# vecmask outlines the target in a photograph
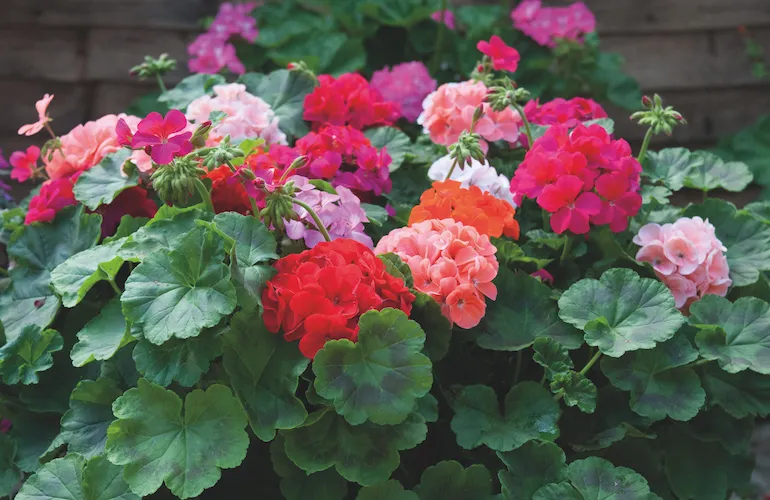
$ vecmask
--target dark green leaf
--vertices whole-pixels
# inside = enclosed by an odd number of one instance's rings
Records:
[[[580,410],[586,413],[594,413],[596,406],[597,389],[595,385],[583,374],[573,371],[569,371],[564,373],[557,373],[550,385],[552,391],[556,394],[563,394],[565,403],[569,406],[578,406]]]
[[[361,208],[363,208],[366,214],[369,223],[376,225],[374,226],[382,227],[386,223],[389,216],[387,212],[384,208],[380,206],[367,203],[361,203]]]
[[[423,20],[428,19],[433,12],[440,10],[440,3],[436,0],[365,0],[359,4],[359,9],[367,15],[386,25],[405,27],[411,26]]]
[[[736,374],[729,374],[714,366],[710,366],[703,373],[702,378],[703,386],[708,396],[710,403],[717,405],[736,418],[743,418],[747,416],[758,416],[765,417],[770,414],[770,378],[758,374],[750,371],[746,371]]]
[[[0,435],[0,495],[5,496],[10,496],[12,492],[19,482],[22,477],[21,473],[14,463],[17,449],[17,445],[8,435],[4,433]]]
[[[571,489],[564,483],[557,487],[550,485],[540,489],[535,494],[532,500],[584,500],[592,499],[613,500],[661,500],[658,496],[650,492],[649,485],[644,478],[632,470],[625,467],[616,467],[606,460],[598,457],[588,457],[590,458],[575,461],[570,464],[568,473],[569,481],[576,492]]]
[[[280,486],[281,493],[288,500],[305,500],[311,498],[319,500],[342,500],[347,497],[348,487],[348,482],[344,479],[332,468],[310,474],[306,474],[303,470],[299,468],[286,456],[283,436],[278,435],[270,444],[270,455],[274,470],[281,477]]]
[[[105,280],[110,281],[114,280],[124,262],[122,258],[118,256],[118,251],[126,240],[120,239],[107,244],[99,245],[82,251],[72,256],[55,268],[51,273],[51,283],[53,288],[62,298],[62,302],[65,307],[71,308],[79,303],[93,286],[100,281]]]
[[[486,500],[492,493],[492,480],[489,472],[484,465],[472,465],[466,468],[456,461],[443,461],[426,469],[422,474],[419,485],[415,489],[420,500],[460,500],[471,499]]]
[[[574,367],[573,363],[569,356],[568,349],[552,339],[543,337],[536,339],[533,345],[534,352],[533,360],[540,365],[544,367],[547,380],[552,380],[556,374],[567,373]]]
[[[111,204],[119,194],[127,189],[139,185],[139,174],[135,167],[124,169],[124,165],[133,152],[128,149],[121,149],[106,156],[96,165],[80,174],[74,186],[73,192],[76,199],[91,210],[96,210],[99,206]]]
[[[90,320],[82,330],[77,334],[78,342],[74,345],[70,355],[74,366],[81,367],[93,361],[101,361],[109,359],[122,347],[133,341],[126,322],[121,310],[120,297],[114,297],[102,310],[99,315]]]
[[[402,131],[394,127],[377,127],[366,130],[365,134],[372,144],[372,146],[380,150],[385,147],[392,160],[389,168],[391,172],[397,170],[403,162],[406,154],[409,151],[411,144],[409,137]]]
[[[452,332],[451,324],[447,318],[442,314],[441,307],[433,298],[426,294],[418,291],[414,291],[415,299],[412,305],[412,310],[410,314],[410,318],[418,323],[425,333],[426,338],[423,351],[434,363],[442,359],[447,353],[450,347]]]
[[[221,354],[221,340],[217,329],[206,329],[197,337],[183,340],[175,339],[170,340],[160,345],[155,345],[145,340],[141,340],[133,350],[133,356],[138,372],[149,381],[164,387],[168,386],[173,381],[177,381],[181,386],[190,387],[197,383],[200,379],[209,369],[210,362]]]
[[[247,216],[233,212],[225,212],[215,216],[212,222],[219,230],[234,241],[235,252],[239,263],[242,267],[246,267],[261,263],[278,258],[276,251],[277,244],[274,236],[262,222],[251,216]],[[225,246],[226,251],[230,253],[231,245],[227,242]]]
[[[37,373],[47,370],[53,366],[52,353],[63,349],[63,339],[57,331],[51,329],[43,330],[33,325],[29,325],[16,337],[0,348],[0,369],[4,382],[9,385],[20,383],[26,385],[38,383],[39,379]]]
[[[688,170],[684,182],[685,187],[708,191],[719,188],[734,192],[739,192],[745,189],[753,180],[753,175],[746,164],[739,162],[725,162],[718,156],[712,153],[704,151],[699,151],[693,154],[697,163]]]
[[[703,162],[703,158],[692,154],[687,148],[668,148],[657,152],[649,151],[646,156],[646,160],[644,164],[644,173],[651,178],[653,182],[662,182],[665,186],[673,191],[677,191],[683,188],[685,180],[691,170],[701,166]]]
[[[497,452],[498,456],[508,470],[501,470],[498,475],[502,488],[503,499],[509,500],[531,499],[536,491],[543,486],[552,483],[557,483],[565,480],[567,476],[567,469],[565,453],[555,444],[548,442],[541,443],[530,441],[518,449],[503,453]]]
[[[225,79],[222,75],[202,74],[195,74],[185,78],[172,89],[162,94],[158,99],[159,102],[164,103],[171,109],[184,109],[194,100],[208,94],[214,86],[226,83]]]
[[[393,276],[402,279],[407,287],[412,287],[414,286],[412,273],[410,267],[397,255],[393,253],[378,254],[378,258],[384,263],[386,271]]]
[[[295,137],[303,136],[308,132],[307,127],[302,116],[304,108],[304,97],[314,89],[314,81],[306,75],[299,72],[291,72],[287,70],[278,70],[266,75],[249,73],[241,77],[240,81],[246,85],[248,91],[266,101],[279,119],[279,127],[285,132]]]
[[[70,408],[62,418],[61,423],[62,428],[61,439],[68,444],[68,452],[73,452],[81,454],[87,458],[103,454],[107,438],[107,428],[114,419],[112,412],[112,403],[122,394],[115,382],[105,377],[97,380],[84,380],[77,385],[70,398]]]
[[[207,218],[205,213],[195,208],[189,209],[174,213],[164,212],[162,206],[155,217],[146,225],[137,230],[122,246],[118,253],[120,257],[130,261],[139,262],[153,254],[170,250],[173,242],[178,238],[192,232],[199,224],[197,220]],[[167,213],[169,217],[164,217]]]
[[[357,495],[356,500],[419,500],[418,495],[411,491],[405,490],[399,481],[392,479],[385,482],[362,488]]]
[[[15,338],[28,326],[36,326],[43,329],[49,326],[54,320],[61,306],[59,298],[54,295],[50,295],[42,297],[33,297],[25,299],[14,299],[12,289],[5,291],[0,299],[0,319],[7,341]]]

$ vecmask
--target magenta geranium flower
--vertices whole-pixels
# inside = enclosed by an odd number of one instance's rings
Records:
[[[557,234],[562,234],[568,229],[575,234],[586,234],[589,230],[589,218],[599,213],[602,207],[601,199],[594,192],[582,192],[583,182],[578,176],[567,175],[559,178],[556,183],[545,186],[537,201],[539,205],[547,211],[553,214],[550,219],[551,227]]]
[[[24,182],[32,177],[37,167],[37,164],[40,157],[40,149],[35,145],[28,147],[26,151],[18,151],[11,154],[10,159],[10,163],[14,169],[11,172],[11,178],[20,182]]]
[[[515,72],[517,68],[520,58],[518,51],[514,48],[509,46],[497,35],[493,35],[488,42],[482,40],[477,43],[477,50],[491,58],[494,70],[503,70],[511,72]]]
[[[175,156],[183,156],[193,150],[190,140],[192,133],[188,132],[179,133],[187,127],[187,121],[183,113],[178,110],[171,110],[163,117],[159,112],[153,112],[139,122],[137,131],[134,135],[132,141],[132,148],[146,148],[153,161],[158,164],[169,164]]]

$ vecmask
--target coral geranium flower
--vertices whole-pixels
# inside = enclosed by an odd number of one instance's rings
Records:
[[[47,123],[51,121],[50,117],[47,114],[47,109],[54,96],[51,94],[45,94],[43,98],[37,101],[35,105],[38,115],[38,121],[31,124],[23,125],[18,131],[19,135],[31,136],[36,134],[42,130]]]

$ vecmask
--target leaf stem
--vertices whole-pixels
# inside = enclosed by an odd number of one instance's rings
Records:
[[[569,254],[571,250],[572,244],[572,240],[569,236],[565,235],[565,242],[562,253],[560,259],[560,264],[564,262]]]
[[[684,368],[693,368],[707,364],[711,362],[713,360],[704,359],[700,359],[684,366]]]
[[[454,160],[454,161],[448,172],[448,173],[444,181],[450,180],[453,172],[455,168],[459,164],[460,160],[460,156],[457,156]]]
[[[447,29],[445,23],[447,7],[447,0],[441,0],[440,14],[437,38],[430,70],[431,74],[434,74],[439,69],[441,52],[442,50],[444,35],[444,31]]]
[[[639,154],[637,158],[640,164],[642,164],[646,156],[647,151],[653,134],[653,129],[654,128],[650,127],[645,135]]]
[[[167,93],[167,88],[160,74],[156,72],[155,76],[160,89],[161,89],[162,93]]]
[[[259,220],[259,210],[255,199],[250,196],[249,197],[251,208],[253,213],[253,217]]]
[[[196,177],[193,182],[206,207],[210,212],[215,213],[215,211],[211,197],[209,191],[200,179],[201,178]]]
[[[327,230],[316,213],[311,206],[299,200],[292,198],[292,202],[298,205],[306,210],[310,214],[314,221],[318,230],[323,236],[326,242],[331,242],[332,240]]]
[[[122,295],[122,291],[121,290],[115,281],[114,278],[109,278],[108,281],[114,291],[118,296]]]
[[[584,376],[593,366],[600,358],[602,356],[602,352],[598,349],[597,351],[591,358],[584,367],[579,373]]]
[[[528,149],[531,149],[533,145],[533,137],[531,129],[530,124],[522,107],[517,103],[512,103],[512,105],[516,110],[519,114],[521,118],[524,125],[525,130],[525,134],[528,140]]]

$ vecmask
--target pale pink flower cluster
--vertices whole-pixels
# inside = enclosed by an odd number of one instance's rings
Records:
[[[486,160],[482,163],[472,158],[472,164],[457,166],[454,170],[450,179],[460,182],[463,188],[475,186],[497,198],[501,199],[516,207],[510,188],[510,181],[504,174],[499,174]],[[428,170],[428,176],[432,181],[444,181],[454,161],[447,155],[435,161]]]
[[[189,45],[187,51],[191,58],[188,64],[190,71],[197,73],[216,74],[225,67],[234,73],[239,74],[245,73],[245,68],[242,63],[237,57],[235,47],[229,42],[232,37],[239,37],[253,44],[258,36],[256,21],[250,14],[258,4],[255,3],[222,3],[219,12],[209,27],[207,32],[200,35]]]
[[[286,136],[279,128],[279,121],[269,104],[262,99],[247,92],[245,85],[236,83],[213,86],[214,96],[205,95],[196,99],[189,104],[186,114],[187,119],[198,124],[210,120],[211,112],[220,111],[226,115],[213,126],[209,133],[209,141],[216,143],[228,134],[234,140],[250,138],[263,138],[269,144],[287,144]]]
[[[483,106],[484,114],[476,124],[474,131],[482,137],[481,145],[485,152],[488,146],[486,141],[493,142],[501,140],[514,143],[518,140],[521,118],[518,113],[509,107],[499,112],[494,111],[485,100],[488,90],[484,83],[471,80],[457,83],[449,83],[442,85],[434,92],[428,95],[423,102],[423,111],[416,122],[424,127],[424,132],[430,135],[432,141],[438,144],[447,146],[456,142],[462,132],[470,128],[476,107]]]
[[[492,282],[497,274],[499,265],[495,255],[496,249],[490,242],[488,236],[482,235],[474,228],[449,218],[444,220],[432,219],[394,230],[380,240],[375,249],[375,254],[395,253],[410,266],[416,289],[431,296],[440,304],[445,317],[462,328],[471,328],[479,324],[485,313],[486,306],[485,297],[495,301],[498,291]]]
[[[659,225],[652,223],[643,226],[632,241],[642,247],[635,256],[638,261],[650,263],[661,280],[671,291],[675,299],[676,307],[686,311],[693,302],[708,294],[725,296],[732,282],[729,278],[729,266],[724,253],[727,249],[716,236],[714,226],[700,217],[681,218],[672,224]]]
[[[583,35],[595,31],[596,27],[596,18],[584,2],[577,2],[567,7],[542,7],[541,0],[524,0],[512,11],[511,16],[515,28],[521,31],[543,46],[554,47],[558,39],[565,39],[575,41],[581,41]]]
[[[390,69],[386,67],[373,73],[370,84],[373,88],[379,91],[386,100],[399,104],[402,116],[411,122],[416,121],[422,110],[422,103],[425,97],[436,89],[437,84],[436,80],[432,79],[427,67],[422,62],[414,61],[395,65]]]

